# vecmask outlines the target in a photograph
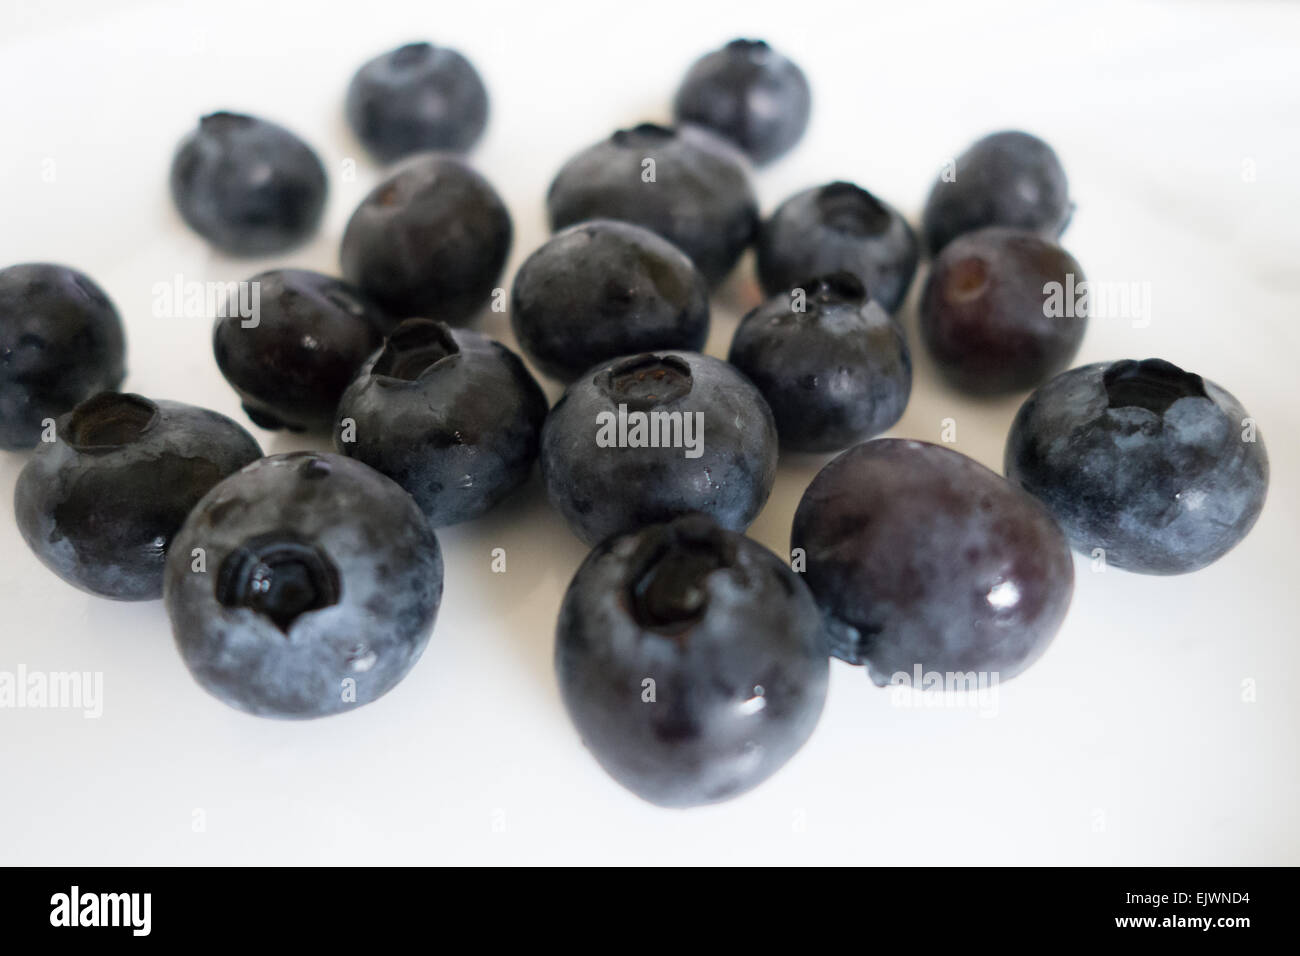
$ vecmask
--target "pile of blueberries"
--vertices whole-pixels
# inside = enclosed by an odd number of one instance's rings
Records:
[[[749,170],[792,149],[811,113],[810,87],[800,68],[761,41],[737,40],[695,62],[675,97],[676,126],[635,125],[576,154],[556,175],[545,200],[555,235],[525,260],[513,282],[510,317],[520,347],[539,371],[568,385],[554,407],[518,355],[467,326],[492,298],[512,244],[511,216],[490,183],[460,159],[487,125],[488,92],[463,55],[419,42],[366,62],[347,90],[346,118],[377,161],[402,163],[355,209],[341,242],[341,278],[290,268],[259,273],[260,317],[218,317],[212,340],[217,364],[256,425],[332,435],[334,451],[266,456],[240,424],[206,409],[116,391],[124,376],[124,329],[112,303],[90,278],[65,266],[27,263],[0,270],[0,447],[36,450],[16,482],[16,521],[35,555],[69,583],[110,599],[164,599],[180,654],[200,685],[233,707],[262,716],[303,719],[348,711],[391,690],[424,651],[442,598],[443,561],[434,529],[481,516],[540,470],[550,501],[592,551],[574,576],[559,613],[554,660],[563,701],[587,746],[614,779],[656,805],[683,806],[720,801],[753,787],[779,768],[811,734],[824,705],[830,656],[861,665],[879,686],[916,670],[1015,676],[1042,654],[1064,620],[1074,584],[1070,547],[1137,573],[1176,574],[1207,566],[1245,537],[1264,504],[1269,466],[1248,413],[1220,386],[1157,358],[1068,367],[1085,335],[1086,315],[1050,316],[1045,291],[1083,281],[1079,263],[1056,243],[1072,212],[1065,173],[1051,147],[1025,132],[999,132],[974,143],[932,187],[919,238],[898,210],[850,181],[799,191],[761,220]],[[170,189],[184,222],[217,248],[236,255],[271,256],[308,239],[321,219],[328,183],[317,154],[289,130],[249,115],[206,115],[174,155]],[[876,437],[900,420],[912,389],[910,343],[896,318],[924,254],[931,260],[920,303],[920,337],[954,387],[977,396],[1032,391],[1014,419],[1002,477],[943,445]],[[794,515],[790,564],[744,535],[773,487],[779,451],[840,453],[814,477]],[[752,245],[765,301],[742,319],[725,362],[703,354],[713,290]]]

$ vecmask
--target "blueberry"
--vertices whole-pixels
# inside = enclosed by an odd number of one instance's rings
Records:
[[[955,160],[955,169],[935,182],[923,212],[923,230],[930,253],[935,254],[958,235],[988,226],[1004,226],[1035,231],[1054,239],[1065,229],[1073,210],[1064,169],[1051,146],[1026,132],[1004,131],[983,137]]]
[[[507,259],[512,239],[512,224],[505,206],[488,181],[460,161],[446,156],[424,155],[411,159],[367,196],[348,221],[340,249],[343,275],[397,318],[426,317],[462,325],[488,303]]]
[[[296,453],[263,458],[217,485],[196,507],[178,536],[166,570],[165,601],[177,645],[188,669],[203,688],[233,708],[268,718],[314,718],[347,711],[383,696],[407,674],[426,647],[442,597],[443,564],[437,539],[411,498],[393,482],[361,463],[330,454]]]
[[[1110,565],[1142,573],[1175,574],[1200,569],[1224,555],[1250,532],[1263,506],[1268,486],[1268,458],[1254,423],[1236,399],[1220,387],[1161,359],[1090,364],[1060,374],[1030,395],[1017,414],[1008,439],[1004,466],[1011,481],[1042,500],[1061,524],[1073,547]]]
[[[677,122],[699,124],[737,144],[756,163],[766,163],[790,151],[802,137],[810,119],[812,94],[802,69],[760,40],[737,39],[702,57],[692,65],[676,95],[674,109]]]
[[[422,42],[407,44],[367,61],[355,74],[346,93],[346,114],[350,126],[365,147],[381,161],[390,162],[415,153],[432,150],[467,151],[478,141],[485,127],[488,113],[488,95],[481,78],[469,61],[457,51]]]
[[[654,233],[629,223],[595,219],[561,231],[524,261],[514,280],[511,323],[522,348],[545,373],[568,383],[594,364],[614,357],[658,349],[700,350],[704,346],[709,326],[708,283],[684,253]]]
[[[879,304],[869,298],[861,281],[850,273],[834,273],[805,283],[801,288],[774,296],[745,316],[734,337],[728,359],[756,385],[772,410],[782,447],[797,451],[834,451],[875,436],[897,422],[906,407],[911,387],[911,358],[902,329]]]
[[[700,514],[613,538],[596,548],[578,570],[564,598],[557,629],[555,664],[563,701],[586,746],[615,781],[653,804],[681,808],[725,800],[755,787],[785,764],[810,736],[822,711],[828,680],[828,661],[816,606],[803,582],[775,555],[752,540],[721,528]]]
[[[334,446],[342,453],[366,463],[393,479],[413,496],[433,527],[440,527],[479,517],[528,479],[538,453],[539,437],[548,407],[544,393],[516,355],[485,335],[425,319],[407,319],[391,334],[382,350],[367,362],[339,404]]]
[[[305,270],[267,270],[248,281],[256,292],[257,314],[247,318],[237,314],[217,319],[214,330],[214,351],[219,369],[240,396],[245,411],[254,422],[263,428],[326,431],[332,426],[340,396],[368,357],[382,344],[383,334],[392,326],[389,317],[363,294],[337,278]]]
[[[774,484],[778,440],[772,415],[758,390],[730,364],[698,353],[666,351],[616,359],[594,367],[570,385],[548,416],[542,432],[541,469],[551,501],[581,539],[591,545],[611,535],[694,512],[706,513],[727,529],[743,532],[758,514]]]
[[[983,396],[1029,390],[1066,367],[1079,350],[1087,326],[1086,303],[1082,313],[1076,312],[1076,300],[1069,293],[1086,281],[1080,265],[1070,254],[1050,240],[1028,231],[991,227],[962,235],[946,245],[934,262],[921,299],[919,329],[940,372],[958,389]],[[1054,297],[1061,308],[1052,307]]]
[[[698,127],[667,128],[645,123],[635,128],[620,130],[567,161],[552,183],[546,198],[552,229],[556,230],[583,221],[605,218],[635,223],[657,233],[685,252],[713,286],[728,274],[754,236],[758,221],[757,203],[743,155],[725,141]]]
[[[122,324],[116,308],[98,285],[81,272],[61,265],[34,263],[0,268],[0,449],[17,450],[34,447],[41,440],[44,420],[57,418],[91,395],[119,387],[124,377],[125,342]]]
[[[185,223],[220,250],[238,256],[257,256],[284,251],[305,241],[316,231],[323,212],[327,190],[326,172],[314,150],[286,128],[255,117],[220,111],[201,118],[198,127],[181,142],[173,160],[170,177],[172,198]]]
[[[19,476],[14,495],[16,521],[26,542],[41,561],[64,580],[90,593],[123,600],[147,600],[161,598],[165,557],[191,508],[219,481],[262,456],[256,441],[234,421],[209,410],[169,401],[152,401],[135,394],[100,392],[57,420],[55,441],[41,444]]]
[[[833,654],[851,663],[865,663],[871,680],[883,687],[897,674],[935,673],[986,674],[1003,681],[1021,672],[1046,649],[1064,618],[1073,588],[1073,566],[1065,539],[1047,511],[1035,500],[970,458],[937,445],[898,439],[879,439],[854,447],[831,461],[814,479],[797,506],[791,544],[806,556],[806,581],[823,610]]]
[[[761,227],[756,244],[758,277],[767,296],[784,292],[810,277],[844,270],[855,274],[864,282],[871,297],[892,314],[903,302],[916,270],[919,256],[917,240],[911,228],[897,210],[850,182],[836,182],[806,190],[787,199]]]

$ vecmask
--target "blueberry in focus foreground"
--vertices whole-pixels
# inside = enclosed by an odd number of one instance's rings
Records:
[[[382,161],[390,162],[418,152],[437,150],[466,152],[478,141],[486,125],[488,112],[488,93],[472,64],[457,51],[422,42],[406,44],[372,59],[359,68],[348,87],[345,112],[351,128],[369,151]]]
[[[695,61],[675,96],[674,107],[676,122],[699,124],[737,144],[755,163],[764,164],[788,152],[804,135],[811,113],[811,90],[802,69],[760,40],[737,39]]]
[[[884,687],[899,673],[911,680],[918,666],[922,672],[991,674],[1004,681],[1021,672],[1045,650],[1064,619],[1073,588],[1073,564],[1064,536],[1042,504],[970,458],[937,445],[900,439],[877,439],[848,450],[823,467],[805,492],[794,517],[791,546],[806,555],[805,580],[823,610],[831,653],[851,663],[865,663],[871,680]]]
[[[767,499],[775,479],[777,436],[772,414],[758,390],[730,364],[693,352],[657,352],[622,358],[593,367],[571,385],[549,413],[542,432],[541,469],[551,501],[578,537],[591,546],[612,535],[695,512],[707,514],[728,530],[743,531],[751,524]]]
[[[870,296],[892,314],[902,304],[916,271],[920,249],[912,229],[898,211],[853,183],[839,181],[799,192],[782,203],[760,229],[756,243],[758,277],[766,294],[772,296],[789,289],[811,277],[845,270],[858,276],[865,284]]]
[[[665,128],[650,123],[617,132],[571,158],[561,169],[548,189],[547,206],[553,231],[584,221],[605,218],[635,223],[657,233],[686,253],[713,286],[728,274],[754,236],[758,222],[758,209],[744,156],[724,140],[698,127]]]
[[[596,548],[579,569],[566,592],[557,627],[555,665],[565,707],[589,750],[616,781],[649,802],[670,808],[724,801],[756,786],[784,765],[811,735],[822,710],[828,682],[828,660],[817,608],[803,582],[777,556],[745,536],[722,529],[703,515],[693,515],[610,539]]]
[[[563,229],[529,257],[519,269],[513,285],[511,322],[521,347],[546,374],[568,383],[596,363],[619,356],[660,349],[698,350],[704,347],[709,325],[708,283],[684,253],[655,233],[633,224],[608,220],[594,220]]]
[[[262,456],[256,441],[234,421],[210,410],[168,401],[152,401],[133,394],[103,392],[82,403],[56,423],[57,441],[41,444],[19,476],[14,495],[16,520],[24,539],[44,564],[66,581],[90,593],[122,600],[150,600],[162,596],[165,557],[191,508],[219,481]]]
[[[1023,230],[992,227],[961,235],[946,246],[934,261],[920,304],[919,330],[941,373],[957,388],[978,395],[1002,394],[1031,389],[1068,366],[1079,350],[1087,326],[1086,301],[1080,314],[1073,290],[1084,287],[1085,277],[1077,261],[1053,241]]]
[[[755,384],[771,408],[782,447],[798,451],[834,451],[873,437],[895,424],[905,409],[911,390],[911,358],[902,329],[881,306],[869,298],[859,278],[847,273],[836,273],[805,283],[798,309],[790,292],[778,294],[752,311],[740,322],[727,359]]]
[[[1233,396],[1215,384],[1160,359],[1090,364],[1062,373],[1029,396],[1014,420],[1006,447],[1005,468],[1009,480],[1042,500],[1061,524],[1073,547],[1112,566],[1143,573],[1172,574],[1194,571],[1217,560],[1246,536],[1258,517],[1266,498],[1269,474],[1268,457],[1253,420]]]
[[[456,159],[438,155],[422,155],[408,160],[396,173],[373,189],[351,216],[343,237],[340,254],[343,275],[395,318],[426,317],[463,325],[488,303],[507,259],[512,239],[512,223],[504,204],[487,179]]]
[[[956,236],[990,225],[1032,230],[1053,239],[1061,235],[1074,209],[1069,197],[1067,179],[1058,157],[1049,145],[1031,134],[1018,131],[1006,131],[986,135],[955,160],[955,169],[935,182],[923,212],[923,230],[929,251],[933,256]]]
[[[85,274],[66,266],[32,262],[0,269],[0,449],[17,450],[32,448],[40,442],[45,419],[55,419],[97,392],[118,388],[125,376],[125,338],[119,313],[100,287]]]
[[[339,397],[368,357],[382,344],[383,336],[392,324],[388,316],[364,295],[339,279],[307,270],[287,269],[259,273],[248,282],[257,292],[258,313],[252,318],[235,313],[216,320],[213,336],[215,357],[222,374],[240,396],[245,411],[258,426],[270,429],[311,430],[326,431],[332,426]]]
[[[186,224],[220,250],[234,255],[251,256],[280,252],[302,243],[315,232],[322,216],[327,190],[326,172],[314,150],[286,128],[255,117],[220,111],[201,118],[198,128],[181,141],[172,163],[170,181],[172,198]]]
[[[368,464],[395,481],[411,494],[435,529],[480,516],[528,479],[538,452],[540,432],[549,407],[544,393],[517,356],[499,343],[474,331],[450,329],[445,323],[409,318],[389,336],[383,349],[366,364],[340,400],[334,438],[337,451]]]
[[[217,485],[196,507],[178,535],[166,569],[165,601],[178,649],[188,669],[202,687],[228,705],[254,715],[285,718],[314,718],[352,710],[385,694],[407,674],[426,647],[442,597],[443,564],[437,539],[412,499],[400,487],[364,464],[331,454],[295,453],[263,458]]]

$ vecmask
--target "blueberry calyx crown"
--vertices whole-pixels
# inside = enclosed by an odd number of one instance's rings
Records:
[[[390,61],[393,66],[400,68],[404,68],[418,65],[431,56],[435,50],[434,46],[427,42],[413,42],[400,47],[391,54]]]
[[[78,404],[70,414],[65,426],[65,441],[78,452],[93,453],[112,450],[136,442],[152,427],[159,414],[158,407],[151,401],[133,393],[102,392]]]
[[[834,304],[846,302],[859,306],[868,299],[869,295],[865,285],[861,278],[853,273],[845,271],[837,271],[808,279],[795,288],[802,288],[808,298],[820,304]]]
[[[247,608],[271,620],[282,633],[288,634],[293,623],[300,615],[339,603],[341,590],[338,569],[319,546],[290,532],[273,532],[249,539],[223,559],[218,576],[216,598],[222,606]]]
[[[1142,361],[1122,360],[1111,364],[1103,373],[1103,384],[1107,394],[1109,408],[1140,407],[1162,416],[1176,400],[1188,397],[1208,398],[1201,376],[1187,372],[1169,362],[1159,359],[1147,359]]]
[[[199,123],[200,128],[203,132],[218,135],[250,126],[256,121],[248,115],[224,111],[218,111],[201,117]]]
[[[678,400],[691,392],[694,380],[689,364],[676,356],[645,353],[619,361],[599,375],[597,381],[598,386],[615,404],[624,404],[630,409],[643,411]]]
[[[872,194],[851,182],[837,181],[821,187],[816,196],[816,207],[821,220],[828,228],[841,233],[860,238],[879,236],[887,231],[892,220],[889,210]]]
[[[676,138],[678,132],[673,128],[646,122],[631,128],[617,130],[611,136],[611,141],[617,146],[627,148],[653,148]]]
[[[328,461],[308,452],[301,455],[304,459],[298,468],[298,473],[303,479],[315,480],[327,477],[332,473],[332,467]]]
[[[765,41],[739,38],[728,42],[725,47],[728,54],[750,60],[761,61],[767,58],[771,54],[771,49]]]
[[[959,259],[951,265],[944,283],[944,297],[947,301],[957,303],[969,302],[979,298],[984,292],[989,282],[989,272],[988,263],[978,255],[973,255]]]
[[[709,595],[706,578],[715,571],[733,566],[736,558],[735,545],[712,521],[702,516],[689,516],[650,530],[631,562],[632,568],[625,582],[627,604],[633,618],[644,629],[670,635],[679,635],[701,619],[707,610]]]
[[[413,382],[444,359],[457,354],[460,350],[448,326],[441,321],[419,318],[405,320],[391,333],[371,370],[372,375],[404,382]]]

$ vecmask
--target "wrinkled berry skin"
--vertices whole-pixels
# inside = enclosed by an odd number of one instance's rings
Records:
[[[511,322],[521,347],[545,374],[568,383],[594,364],[619,356],[660,349],[701,350],[709,329],[709,292],[707,282],[685,254],[655,233],[635,225],[611,220],[594,220],[563,229],[527,259],[517,273],[513,288]]]
[[[276,124],[247,115],[219,112],[201,118],[198,128],[183,139],[172,162],[170,180],[172,199],[187,225],[221,251],[238,256],[256,256],[280,252],[301,244],[318,229],[327,193],[326,173],[316,153],[294,133]]]
[[[214,354],[222,374],[240,396],[245,411],[257,425],[270,429],[329,431],[340,396],[366,360],[382,343],[384,333],[392,326],[389,317],[363,294],[337,278],[306,270],[288,269],[263,272],[248,281],[258,292],[258,314],[252,318],[236,314],[216,319],[214,330]]]
[[[549,407],[544,393],[515,353],[484,335],[430,320],[410,319],[398,326],[381,351],[368,361],[340,401],[334,437],[336,450],[380,470],[411,494],[435,529],[481,516],[529,478],[538,453],[540,431]]]
[[[724,530],[700,514],[613,538],[597,547],[578,570],[567,591],[557,625],[555,663],[562,699],[587,748],[616,781],[648,802],[666,807],[687,807],[727,800],[756,786],[783,766],[811,735],[822,710],[828,682],[828,662],[818,610],[803,582],[773,553],[740,534]]]
[[[884,687],[895,674],[977,672],[1006,680],[1018,674],[1045,650],[1065,617],[1073,587],[1073,564],[1065,538],[1046,510],[1035,500],[968,457],[937,445],[898,439],[879,439],[854,447],[831,461],[813,480],[796,510],[791,545],[804,551],[807,563],[805,579],[823,610],[832,653],[851,663],[864,663],[873,682]]]
[[[988,226],[1000,226],[1031,230],[1053,239],[1061,235],[1073,211],[1066,175],[1057,155],[1047,143],[1030,134],[1018,131],[1006,131],[986,135],[955,160],[955,176],[940,177],[932,188],[923,213],[923,231],[929,251],[933,256],[958,235]]]
[[[934,261],[921,299],[919,325],[921,336],[941,373],[958,389],[975,395],[999,395],[1032,389],[1066,367],[1078,352],[1087,327],[1086,300],[1078,311],[1079,300],[1065,294],[1086,281],[1083,271],[1074,257],[1052,241],[1027,231],[992,227],[962,235],[948,244]],[[1051,283],[1059,292],[1054,301],[1046,290]]]
[[[457,160],[440,154],[414,157],[368,195],[349,219],[341,244],[342,275],[396,318],[427,317],[458,325],[466,322],[488,303],[508,256],[512,240],[512,224],[505,206],[487,179]]]
[[[577,154],[564,165],[548,189],[547,203],[553,231],[586,220],[605,218],[635,223],[659,234],[688,255],[712,286],[717,284],[728,274],[754,236],[758,223],[758,208],[744,156],[724,140],[698,127],[665,128],[648,123],[623,130]]]
[[[737,39],[695,61],[677,92],[674,104],[676,122],[699,124],[736,144],[757,164],[767,163],[791,150],[804,135],[811,113],[811,90],[802,69],[760,40]]]
[[[410,497],[393,482],[359,462],[331,454],[293,453],[264,458],[217,485],[196,507],[179,534],[166,571],[165,602],[178,649],[190,673],[204,689],[233,708],[258,716],[296,719],[315,718],[349,711],[383,696],[407,674],[427,645],[442,596],[443,564],[437,538]],[[192,550],[201,548],[206,567],[196,570]]]
[[[437,150],[466,152],[480,139],[488,118],[488,93],[480,77],[470,62],[457,51],[422,42],[403,45],[366,62],[354,75],[347,93],[345,109],[350,127],[369,151],[382,162],[391,162],[419,152]]]
[[[800,192],[786,200],[761,227],[756,244],[758,276],[765,293],[770,296],[789,290],[812,277],[842,271],[853,273],[863,281],[871,297],[892,314],[902,304],[916,271],[920,252],[914,232],[903,217],[895,209],[851,182],[835,182]]]
[[[912,372],[910,354],[902,328],[868,294],[856,275],[837,273],[806,283],[803,310],[795,310],[790,293],[778,294],[749,313],[740,323],[727,358],[756,385],[772,410],[782,447],[793,451],[832,452],[875,436],[899,421],[910,395]]]
[[[1176,574],[1194,571],[1219,559],[1246,536],[1258,517],[1266,497],[1270,467],[1264,445],[1240,403],[1222,388],[1161,359],[1090,364],[1064,372],[1031,394],[1015,417],[1006,446],[1005,467],[1009,480],[1042,500],[1060,523],[1074,548],[1111,566],[1148,574]]]
[[[85,399],[101,391],[117,389],[125,375],[125,337],[119,313],[102,289],[85,274],[60,264],[32,263],[0,268],[0,449],[19,450],[32,448],[40,442],[44,419],[56,419]]]
[[[591,546],[610,536],[694,512],[706,513],[726,529],[744,531],[765,504],[775,478],[777,435],[771,413],[758,390],[730,364],[698,353],[665,351],[617,359],[595,366],[570,385],[548,416],[542,432],[541,469],[550,499],[578,537]],[[633,446],[635,421],[647,422],[643,436],[660,435],[678,412],[679,429],[669,433],[667,447]],[[625,406],[623,445],[619,445],[619,406]]]
[[[221,414],[189,405],[103,391],[58,420],[55,442],[41,443],[19,476],[13,497],[17,524],[28,545],[41,561],[65,581],[92,594],[122,600],[153,600],[162,596],[165,558],[190,510],[219,481],[262,456],[258,444],[242,427]]]

